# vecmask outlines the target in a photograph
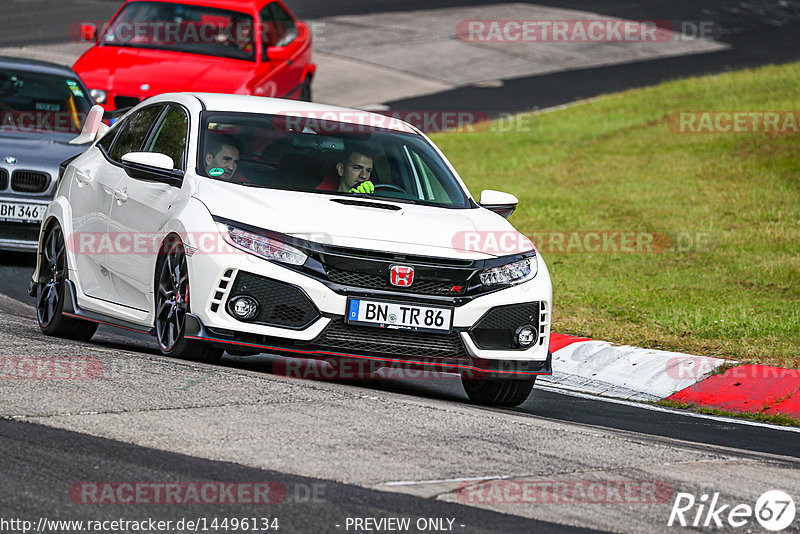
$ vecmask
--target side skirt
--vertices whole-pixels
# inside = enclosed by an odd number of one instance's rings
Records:
[[[152,326],[149,330],[144,330],[141,326],[93,312],[84,310],[77,305],[76,291],[73,283],[68,278],[65,282],[65,299],[62,312],[65,316],[93,322],[143,334],[155,335],[155,330]]]

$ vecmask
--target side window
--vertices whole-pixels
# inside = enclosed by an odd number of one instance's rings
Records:
[[[103,148],[107,154],[109,153],[114,140],[119,130],[119,127],[113,127],[108,131],[106,132],[97,144],[97,146]]]
[[[175,105],[171,106],[158,126],[146,151],[160,153],[170,156],[172,158],[175,168],[183,168],[183,158],[185,153],[188,136],[188,126],[189,122],[186,112],[181,108]]]
[[[266,47],[273,46],[285,46],[292,42],[297,36],[297,30],[294,22],[290,15],[275,1],[266,6],[261,12],[260,16],[261,20],[263,43],[266,52]]]
[[[160,115],[163,109],[163,105],[157,105],[148,107],[137,112],[127,118],[109,152],[109,157],[113,160],[120,161],[122,156],[128,153],[140,151],[148,135],[153,124]]]
[[[412,152],[419,174],[422,184],[421,184],[425,200],[437,202],[452,203],[451,199],[440,183],[436,175],[419,154]]]
[[[403,144],[400,148],[403,156],[397,161],[398,172],[402,176],[399,185],[412,195],[423,201],[441,204],[451,204],[458,201],[463,196],[455,182],[451,183],[443,183],[438,176],[446,176],[448,172],[442,162],[432,159],[423,152],[410,145]]]

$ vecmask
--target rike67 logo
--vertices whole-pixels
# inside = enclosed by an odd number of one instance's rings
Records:
[[[680,492],[676,495],[667,526],[726,528],[730,527],[737,528],[752,524],[753,518],[766,530],[776,532],[782,531],[791,526],[795,518],[796,510],[794,501],[790,495],[780,490],[771,490],[762,494],[756,501],[754,506],[742,503],[738,504],[724,504],[720,502],[720,494],[716,492],[712,495],[704,494],[697,498],[693,494]]]

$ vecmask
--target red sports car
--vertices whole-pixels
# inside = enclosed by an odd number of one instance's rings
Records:
[[[96,101],[108,110],[128,108],[151,96],[168,92],[195,91],[251,95],[311,100],[311,84],[316,68],[311,59],[311,35],[309,27],[294,16],[281,0],[189,0],[183,1],[129,0],[120,9],[107,26],[98,31],[95,25],[81,25],[82,38],[98,41],[74,64],[74,69],[86,83]]]

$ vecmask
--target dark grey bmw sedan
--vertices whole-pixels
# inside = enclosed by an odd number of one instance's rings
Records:
[[[0,57],[0,250],[35,251],[38,244],[39,227],[46,207],[54,196],[60,164],[84,151],[86,146],[69,144],[81,131],[83,121],[94,102],[83,82],[70,68],[50,63],[9,57]]]

